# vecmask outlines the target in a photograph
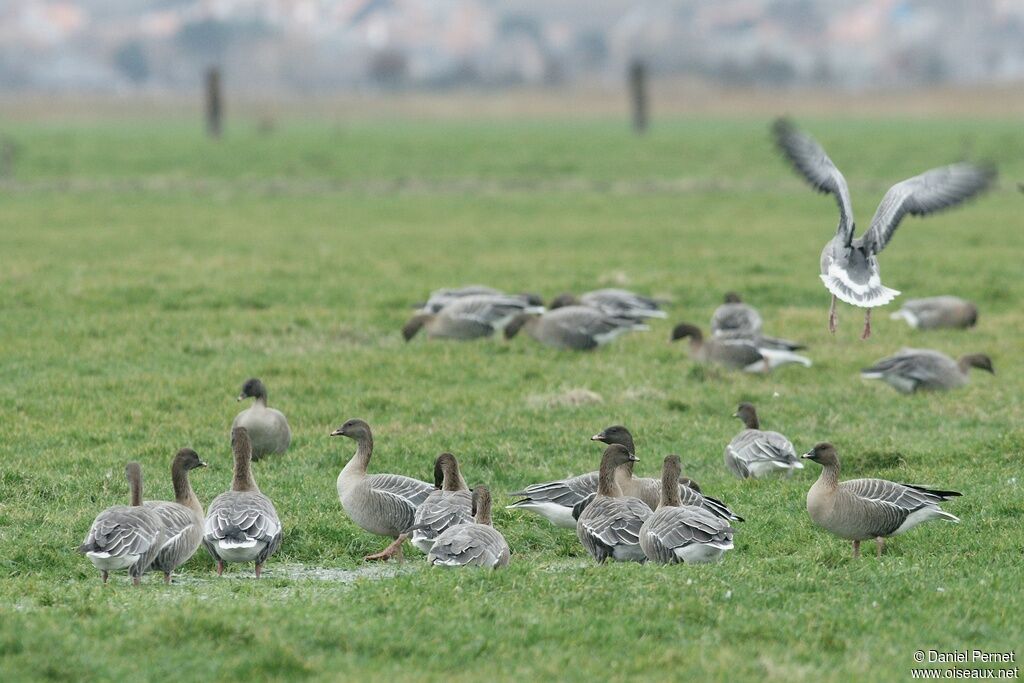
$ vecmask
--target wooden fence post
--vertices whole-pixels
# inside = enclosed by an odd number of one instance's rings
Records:
[[[209,137],[216,139],[220,138],[222,131],[222,100],[220,70],[216,67],[210,67],[206,73],[206,126]]]
[[[632,108],[632,117],[633,129],[638,135],[646,131],[648,123],[648,109],[646,75],[646,66],[642,61],[636,60],[630,65],[629,74],[629,86]]]

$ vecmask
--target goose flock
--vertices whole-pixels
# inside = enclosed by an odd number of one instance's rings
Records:
[[[283,543],[285,531],[273,501],[256,483],[253,463],[288,452],[293,432],[284,413],[269,406],[267,388],[259,378],[245,380],[237,400],[254,402],[234,418],[230,431],[233,471],[230,487],[204,507],[191,486],[190,473],[207,465],[192,448],[179,449],[170,465],[174,501],[144,501],[141,464],[126,463],[130,504],[111,506],[98,514],[79,548],[107,583],[110,572],[124,570],[137,586],[147,571],[161,571],[165,582],[203,546],[214,560],[218,577],[228,564],[253,564],[256,578]],[[608,560],[669,564],[716,563],[732,548],[742,517],[683,473],[678,455],[664,456],[659,477],[636,477],[637,450],[631,430],[618,423],[580,440],[603,444],[598,469],[567,478],[530,484],[510,493],[507,509],[540,516],[557,528],[574,529],[581,546],[599,564]],[[407,539],[434,566],[499,568],[508,565],[512,552],[502,532],[493,526],[491,490],[484,484],[469,485],[456,455],[445,451],[434,459],[432,483],[400,474],[370,471],[374,436],[367,421],[353,417],[329,434],[355,441],[355,451],[336,478],[338,500],[349,521],[388,544],[364,560],[402,560]],[[927,215],[975,197],[991,184],[996,173],[990,165],[962,162],[927,172],[894,185],[885,195],[867,231],[856,237],[848,184],[820,145],[787,120],[778,120],[771,130],[782,153],[814,188],[835,196],[840,213],[837,231],[821,253],[821,279],[831,296],[829,330],[836,332],[836,300],[866,309],[862,339],[871,335],[871,309],[890,302],[900,293],[881,284],[878,258],[905,215]],[[647,331],[667,317],[664,300],[619,288],[559,294],[546,305],[538,293],[507,293],[482,284],[434,290],[400,330],[407,343],[422,332],[426,338],[466,341],[498,336],[510,341],[521,332],[546,346],[573,351],[592,351],[628,333]],[[808,460],[822,467],[806,496],[806,510],[813,524],[852,544],[854,558],[860,555],[860,542],[874,539],[880,556],[886,539],[930,520],[960,521],[940,506],[959,492],[870,478],[841,481],[837,448],[823,441],[801,456],[782,432],[763,430],[756,407],[744,401],[733,414],[744,428],[724,445],[724,468],[740,479],[790,479]],[[707,336],[698,325],[683,321],[672,326],[669,341],[688,339],[689,356],[696,362],[739,371],[765,373],[785,365],[813,366],[800,342],[764,335],[764,316],[736,292],[728,292],[710,320]],[[967,383],[971,367],[994,373],[991,357],[981,353],[967,353],[956,360],[936,350],[905,348],[861,371],[862,378],[886,382],[901,393],[955,389]],[[891,317],[919,330],[974,327],[978,320],[978,307],[962,298],[947,295],[906,301]]]

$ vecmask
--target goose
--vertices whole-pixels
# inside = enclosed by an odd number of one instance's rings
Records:
[[[668,315],[661,309],[657,300],[627,290],[614,288],[608,288],[586,292],[577,297],[570,293],[563,293],[552,300],[548,307],[552,310],[568,306],[585,306],[594,308],[608,315],[627,318],[664,318]]]
[[[416,509],[411,541],[414,546],[425,553],[429,553],[437,537],[447,529],[458,524],[465,524],[473,522],[472,505],[472,495],[461,473],[457,459],[450,453],[442,453],[436,458],[434,468],[435,488]]]
[[[995,374],[990,357],[984,354],[968,354],[955,361],[947,355],[934,350],[905,348],[895,354],[879,361],[872,366],[861,370],[861,377],[867,379],[880,379],[902,393],[909,394],[919,390],[947,390],[957,388],[967,384],[969,368],[973,367]]]
[[[487,296],[511,296],[523,299],[532,306],[543,306],[543,300],[539,295],[531,293],[513,294],[507,294],[500,290],[484,285],[470,285],[457,288],[442,288],[431,293],[427,301],[416,306],[421,313],[437,313],[447,305],[459,298],[482,295]]]
[[[544,307],[531,305],[528,300],[522,297],[503,295],[472,295],[458,298],[447,304],[436,313],[422,312],[416,314],[406,322],[402,329],[403,338],[408,342],[423,328],[429,338],[442,338],[460,340],[470,340],[493,335],[495,331],[502,331],[518,314],[543,313]]]
[[[626,332],[649,330],[648,326],[634,319],[609,315],[589,306],[565,306],[547,312],[539,316],[524,313],[510,322],[504,331],[506,339],[512,339],[523,327],[536,340],[546,345],[558,348],[577,350],[591,350],[610,342]]]
[[[959,518],[941,509],[939,504],[951,497],[962,496],[959,492],[938,490],[916,485],[902,484],[880,479],[857,479],[839,483],[840,465],[836,449],[831,443],[819,443],[803,457],[822,465],[822,473],[807,493],[807,510],[813,522],[838,537],[853,541],[853,557],[859,557],[861,541],[875,538],[877,547],[877,555],[881,556],[886,538],[909,530],[922,523],[936,518],[959,523]]]
[[[283,535],[282,526],[272,501],[258,488],[251,471],[252,447],[247,430],[243,426],[232,429],[232,446],[234,461],[233,479],[231,489],[218,495],[210,504],[204,524],[203,543],[217,564],[217,575],[222,576],[225,562],[238,563],[255,562],[255,578],[260,579],[263,565],[280,547]]]
[[[718,338],[705,339],[699,327],[686,322],[675,325],[670,341],[686,338],[690,338],[689,347],[690,356],[699,363],[713,363],[734,369],[739,369],[749,372],[767,372],[781,365],[795,363],[808,367],[812,366],[811,359],[788,350],[768,348],[764,346],[758,346],[755,340]]]
[[[762,334],[762,318],[756,309],[742,301],[739,294],[729,291],[725,296],[724,303],[714,310],[711,322],[711,336],[727,339],[739,339],[751,341],[759,349],[794,351],[806,348],[805,344],[785,339],[766,336]]]
[[[393,474],[381,474],[367,475],[367,468],[373,452],[373,436],[369,425],[362,419],[349,419],[340,427],[332,432],[330,436],[344,436],[357,442],[357,450],[337,477],[337,490],[342,507],[355,524],[369,533],[397,539],[381,552],[366,556],[364,561],[386,560],[396,556],[402,561],[402,546],[415,522],[415,511],[435,489],[431,484],[405,476]]]
[[[734,530],[728,522],[699,507],[682,504],[679,497],[679,485],[680,463],[678,455],[668,455],[663,462],[661,499],[657,508],[644,522],[639,532],[639,543],[644,554],[649,561],[665,564],[690,563],[708,563],[720,561],[725,552],[732,549]]]
[[[101,573],[102,581],[107,583],[110,571],[127,569],[134,585],[139,585],[141,576],[158,555],[164,539],[163,526],[157,514],[142,504],[142,475],[140,463],[130,462],[126,464],[125,473],[130,489],[130,506],[112,506],[104,510],[95,518],[83,543],[79,546],[78,551],[86,556]]]
[[[724,458],[727,468],[739,478],[760,478],[775,472],[785,471],[787,477],[791,477],[794,470],[804,468],[792,444],[785,436],[777,432],[761,430],[756,409],[750,402],[739,403],[737,410],[733,415],[743,421],[745,428],[732,439],[725,449]]]
[[[165,583],[170,584],[173,571],[192,557],[202,542],[205,512],[190,483],[189,471],[207,466],[192,448],[183,448],[176,453],[171,466],[171,475],[175,501],[145,501],[144,506],[157,514],[163,526],[164,540],[151,567],[164,573]]]
[[[832,296],[829,315],[829,331],[836,332],[836,299],[866,309],[862,340],[871,335],[870,317],[872,308],[887,304],[901,293],[882,285],[877,257],[892,238],[905,214],[924,216],[959,204],[979,194],[991,185],[996,175],[995,168],[989,164],[958,163],[934,169],[896,184],[889,189],[875,213],[868,230],[859,237],[854,238],[855,226],[849,191],[844,177],[817,142],[786,119],[778,119],[773,126],[775,140],[784,155],[815,190],[834,195],[838,204],[840,216],[836,234],[824,247],[820,260],[821,279]]]
[[[639,531],[644,522],[652,513],[651,508],[638,498],[624,496],[615,481],[615,469],[628,462],[637,462],[637,457],[621,444],[612,444],[606,448],[601,461],[597,494],[579,515],[577,523],[577,536],[586,550],[600,564],[607,560],[644,562],[646,558],[639,544]]]
[[[251,406],[237,415],[232,424],[232,431],[237,427],[242,427],[247,430],[252,446],[252,460],[257,461],[267,454],[282,454],[287,451],[291,440],[291,431],[288,421],[283,413],[267,406],[267,392],[263,383],[258,378],[250,378],[244,383],[237,399],[239,402],[249,398],[255,399]]]
[[[428,563],[434,566],[454,567],[463,566],[477,566],[494,569],[507,566],[510,558],[510,549],[503,535],[492,527],[491,510],[491,496],[488,487],[478,485],[472,489],[471,507],[472,517],[471,521],[450,526],[436,538],[428,555]]]
[[[978,310],[975,304],[961,298],[947,295],[905,301],[899,310],[891,314],[891,319],[904,319],[911,328],[919,329],[959,328],[963,329],[973,327],[977,322]]]

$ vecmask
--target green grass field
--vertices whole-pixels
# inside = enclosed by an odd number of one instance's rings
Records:
[[[18,149],[13,173],[0,187],[0,678],[72,680],[419,679],[452,680],[896,680],[909,678],[915,649],[1012,649],[1024,642],[1022,457],[1024,453],[1022,237],[1024,140],[1019,121],[924,120],[804,121],[847,175],[862,227],[891,183],[966,154],[999,163],[1001,186],[969,207],[926,219],[908,218],[882,259],[884,281],[908,297],[955,293],[979,302],[980,325],[969,332],[913,333],[880,310],[871,340],[859,342],[861,312],[843,306],[836,337],[826,331],[828,297],[817,276],[818,253],[837,223],[833,201],[808,191],[771,149],[765,119],[661,122],[642,140],[617,122],[281,124],[271,136],[237,123],[220,144],[206,141],[197,127],[171,121],[75,126],[16,124],[4,131]],[[719,566],[595,566],[572,535],[537,518],[500,509],[494,520],[514,550],[512,566],[499,573],[431,570],[411,547],[405,565],[361,572],[361,557],[385,543],[353,526],[339,507],[334,483],[354,444],[326,436],[349,417],[364,417],[376,430],[374,469],[427,478],[439,451],[456,453],[471,483],[488,482],[504,506],[506,490],[596,468],[602,450],[587,438],[610,423],[625,423],[637,437],[638,473],[655,477],[664,454],[679,452],[689,474],[749,521],[738,525],[735,548]],[[178,448],[191,444],[212,466],[192,479],[204,504],[230,483],[229,427],[241,381],[260,376],[295,430],[290,452],[257,465],[256,478],[282,515],[285,541],[258,583],[248,565],[219,578],[201,550],[170,587],[151,574],[137,590],[121,574],[104,587],[91,564],[75,552],[97,511],[128,500],[122,465],[133,458],[143,463],[147,497],[170,498],[169,461]],[[791,480],[737,481],[722,466],[722,448],[742,425],[730,416],[740,399],[757,403],[765,427],[785,432],[802,452],[822,439],[838,444],[846,477],[874,476],[957,489],[965,495],[945,505],[963,524],[928,524],[892,541],[884,558],[850,559],[850,546],[811,525],[803,497],[819,471],[813,463]],[[414,303],[435,287],[472,283],[552,294],[617,283],[671,299],[669,320],[591,354],[557,352],[522,338],[465,344],[402,341],[398,331]],[[706,324],[725,290],[738,289],[766,315],[766,332],[807,341],[815,366],[754,377],[695,367],[668,337],[672,322]],[[906,345],[991,354],[998,374],[976,373],[969,387],[951,394],[903,396],[857,377],[859,368]],[[594,391],[604,400],[577,406],[563,400],[573,388]]]

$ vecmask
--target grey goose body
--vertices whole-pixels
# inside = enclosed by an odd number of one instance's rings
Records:
[[[762,430],[755,407],[749,403],[740,403],[734,416],[744,421],[745,429],[735,436],[725,448],[724,459],[727,468],[739,478],[760,478],[773,473],[784,472],[790,477],[795,469],[802,469],[803,465],[800,460],[793,445],[785,436],[778,432]]]
[[[692,324],[683,322],[675,326],[670,337],[671,342],[689,337],[689,353],[692,359],[699,363],[712,364],[753,373],[766,372],[785,364],[799,364],[809,368],[812,364],[811,359],[788,350],[758,346],[758,339],[717,337],[705,338],[700,328]]]
[[[948,328],[963,329],[972,327],[977,323],[978,313],[976,305],[971,302],[955,296],[938,296],[926,298],[906,300],[898,311],[891,314],[891,319],[903,319],[912,329],[935,329]]]
[[[466,341],[490,336],[505,329],[513,319],[520,315],[544,312],[544,308],[530,303],[529,299],[521,296],[477,294],[457,298],[446,304],[435,313],[417,313],[402,327],[402,333],[405,340],[409,342],[422,328],[430,338],[440,338]]]
[[[78,551],[86,556],[101,573],[102,580],[106,584],[110,572],[126,569],[134,584],[138,585],[142,575],[150,566],[159,553],[164,537],[163,526],[158,515],[142,504],[142,481],[141,466],[134,461],[126,465],[125,472],[130,488],[130,505],[113,506],[102,511],[94,520],[83,543],[79,546]]]
[[[570,294],[561,294],[551,302],[549,308],[553,310],[568,306],[584,306],[596,309],[610,316],[635,319],[652,318],[666,318],[666,313],[660,309],[660,303],[655,299],[637,294],[628,290],[617,288],[607,288],[586,292],[578,296]]]
[[[456,458],[451,453],[443,453],[435,460],[435,488],[415,510],[411,543],[424,553],[429,553],[437,537],[452,526],[473,522],[472,503],[472,495],[462,475]]]
[[[753,306],[743,302],[738,294],[734,292],[729,292],[725,295],[723,304],[716,308],[712,315],[710,328],[713,336],[741,337],[753,337],[761,334],[763,322],[761,315]]]
[[[539,316],[527,314],[518,317],[505,328],[505,338],[513,338],[520,330],[525,328],[528,334],[537,341],[548,346],[579,351],[591,350],[608,343],[628,332],[648,330],[648,326],[632,318],[618,317],[587,306],[574,305],[562,307],[548,311]]]
[[[471,492],[471,517],[470,521],[450,526],[435,539],[428,554],[428,563],[434,566],[451,567],[476,566],[491,569],[507,566],[511,552],[507,542],[501,533],[493,528],[491,516],[491,498],[489,490],[483,486],[476,486]]]
[[[256,461],[269,454],[284,454],[290,445],[291,437],[291,430],[287,419],[281,411],[267,406],[267,391],[262,381],[256,378],[251,378],[244,383],[237,400],[241,401],[252,397],[254,401],[250,407],[237,414],[232,423],[232,430],[238,427],[246,428],[252,447],[252,459]]]
[[[164,537],[158,554],[150,568],[163,572],[166,583],[171,583],[172,572],[192,557],[202,542],[204,526],[204,510],[192,488],[189,477],[189,471],[206,466],[195,451],[188,447],[178,451],[171,465],[172,483],[175,495],[175,501],[145,501],[144,506],[154,511],[158,516],[163,526]]]
[[[861,371],[861,376],[866,379],[877,379],[885,382],[900,392],[908,394],[921,390],[928,391],[937,391],[954,389],[967,384],[971,366],[994,374],[991,358],[983,354],[968,354],[956,360],[935,350],[904,348],[897,353],[881,360]]]
[[[893,301],[899,292],[882,285],[877,257],[891,240],[905,215],[924,216],[959,204],[977,195],[990,186],[995,177],[995,169],[988,165],[960,163],[934,169],[898,183],[890,188],[882,200],[867,231],[856,238],[852,203],[845,178],[817,142],[788,121],[780,119],[772,127],[779,148],[794,167],[816,191],[833,194],[838,204],[840,216],[835,236],[823,247],[820,259],[820,278],[832,296],[829,318],[829,328],[833,333],[836,327],[835,306],[837,300],[866,309],[863,338],[870,336],[870,309]]]
[[[858,479],[839,482],[840,464],[835,448],[830,443],[819,443],[803,457],[822,464],[822,473],[807,493],[807,511],[813,522],[838,537],[852,541],[854,557],[859,555],[861,541],[875,538],[880,556],[887,537],[905,532],[924,522],[936,519],[959,522],[957,517],[941,509],[940,504],[951,497],[960,496],[959,492],[938,490],[916,485],[902,484],[880,479]]]
[[[621,444],[612,444],[604,451],[599,472],[599,482],[597,494],[579,515],[577,522],[577,536],[585,549],[600,564],[608,560],[644,562],[646,558],[639,544],[639,533],[644,522],[652,513],[651,507],[637,498],[623,496],[615,481],[614,472],[618,467],[628,462],[634,462],[638,459]]]
[[[246,429],[239,427],[232,431],[232,446],[234,462],[234,469],[231,489],[220,494],[211,501],[204,524],[203,543],[217,564],[218,576],[223,573],[225,563],[255,563],[255,577],[260,578],[263,565],[280,547],[283,536],[282,525],[272,501],[259,490],[251,471],[251,445]]]

